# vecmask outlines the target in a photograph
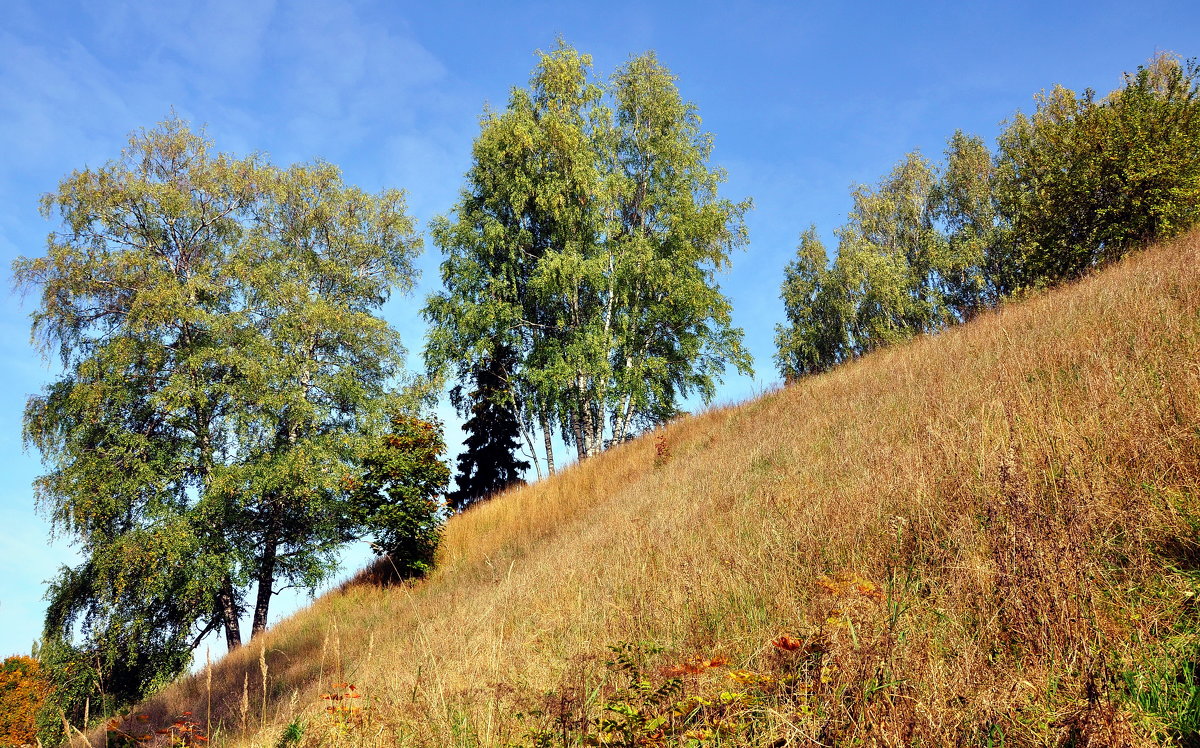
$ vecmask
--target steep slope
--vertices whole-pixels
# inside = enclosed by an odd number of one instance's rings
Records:
[[[145,709],[149,725],[186,709],[210,721],[215,743],[276,746],[289,722],[303,723],[302,744],[469,746],[521,744],[766,745],[856,744],[1127,745],[1200,740],[1197,624],[1200,575],[1200,234],[1138,255],[1068,288],[1015,304],[944,334],[883,351],[743,404],[687,418],[533,486],[511,492],[451,520],[435,575],[411,589],[349,584],[271,630],[258,640],[201,674],[173,685]],[[342,706],[364,707],[343,718]]]

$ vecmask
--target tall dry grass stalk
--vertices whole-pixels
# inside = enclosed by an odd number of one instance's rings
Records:
[[[262,697],[261,706],[260,727],[265,727],[266,721],[268,686],[268,674],[269,668],[266,659],[266,647],[265,642],[261,645],[259,657],[259,663],[262,682]]]
[[[1172,664],[1195,644],[1200,580],[1200,236],[1194,235],[1134,257],[1074,285],[981,317],[968,325],[874,354],[738,406],[716,409],[679,421],[536,484],[507,493],[450,520],[433,576],[409,589],[350,583],[267,632],[280,694],[296,690],[309,719],[318,720],[327,656],[371,697],[373,733],[353,736],[361,745],[498,746],[525,741],[533,713],[561,725],[597,706],[615,688],[607,645],[652,641],[664,648],[649,669],[716,656],[756,678],[792,673],[810,691],[749,709],[760,745],[871,744],[1133,745],[1169,736],[1162,710],[1121,679]],[[236,683],[252,656],[243,647],[213,667],[213,720],[235,716]],[[156,699],[173,708],[197,697],[197,682],[185,679]],[[282,721],[232,740],[233,745],[268,745]],[[685,676],[689,688],[718,687],[723,674]],[[800,655],[782,653],[771,641],[794,642]]]
[[[245,733],[247,728],[250,704],[249,703],[248,680],[249,676],[248,672],[243,675],[243,683],[241,704],[240,713],[240,727],[242,732]]]
[[[206,712],[206,719],[205,723],[206,729],[211,730],[212,720],[212,669],[213,669],[210,650],[206,647],[205,684]]]

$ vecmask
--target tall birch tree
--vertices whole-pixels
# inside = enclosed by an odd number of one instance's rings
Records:
[[[721,199],[717,190],[726,175],[709,165],[712,137],[701,130],[696,107],[681,98],[673,75],[651,54],[633,58],[605,84],[594,79],[590,58],[561,43],[555,51],[541,56],[527,89],[515,88],[504,112],[485,114],[464,193],[452,214],[434,223],[434,241],[447,254],[442,266],[443,290],[430,297],[425,313],[432,325],[425,360],[432,371],[453,367],[459,382],[501,345],[517,352],[510,390],[526,428],[539,427],[551,465],[550,434],[555,425],[581,459],[677,414],[680,400],[694,393],[708,400],[727,363],[748,374],[752,364],[714,275],[729,265],[731,252],[747,241],[743,217],[751,203]]]
[[[77,567],[64,567],[50,588],[45,637],[69,645],[77,636],[110,694],[129,700],[182,669],[202,636],[222,629],[231,649],[242,643],[241,616],[249,608],[255,636],[266,627],[271,598],[284,585],[311,588],[329,573],[338,546],[371,530],[356,515],[346,477],[361,473],[361,456],[372,450],[407,397],[399,390],[403,352],[396,332],[375,314],[393,291],[411,288],[419,242],[399,190],[372,195],[344,183],[336,167],[323,163],[280,169],[255,156],[240,158],[214,152],[211,143],[176,119],[134,135],[119,160],[70,174],[43,202],[43,213],[62,220],[43,255],[14,262],[17,285],[40,296],[33,318],[33,337],[47,356],[57,356],[62,372],[44,392],[28,399],[24,435],[41,453],[47,470],[34,487],[55,531],[76,542],[83,559]]]

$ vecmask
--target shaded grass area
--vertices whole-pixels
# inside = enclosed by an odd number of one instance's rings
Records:
[[[699,414],[470,510],[450,521],[434,575],[416,586],[379,587],[363,579],[319,600],[213,668],[174,685],[145,707],[157,719],[212,703],[209,728],[215,744],[274,747],[290,728],[296,745],[506,746],[511,745],[876,745],[1115,746],[1200,744],[1200,692],[1197,688],[1200,617],[1200,236],[1194,235],[1128,259],[1072,286],[1000,310],[946,333],[882,351],[744,404]],[[328,696],[336,683],[355,683],[362,708],[352,720],[334,718]]]

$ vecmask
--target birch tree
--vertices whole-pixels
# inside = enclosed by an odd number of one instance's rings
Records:
[[[786,266],[781,293],[788,324],[776,324],[776,365],[786,381],[830,369],[849,355],[845,304],[846,300],[845,285],[830,264],[824,245],[814,225],[801,235],[795,259]]]
[[[63,570],[51,584],[45,634],[69,660],[73,640],[111,696],[131,700],[185,667],[196,644],[210,632],[223,630],[230,649],[240,645],[242,611],[251,609],[253,635],[265,629],[272,596],[284,585],[312,588],[330,572],[337,547],[371,530],[356,519],[346,481],[388,428],[388,415],[403,406],[401,341],[375,312],[393,291],[411,288],[419,242],[399,190],[372,195],[345,184],[335,166],[319,163],[280,169],[258,156],[238,158],[216,152],[205,138],[176,119],[134,135],[119,160],[70,174],[43,202],[43,213],[61,219],[43,255],[14,262],[17,286],[39,295],[33,318],[33,337],[46,356],[57,356],[62,373],[25,407],[25,438],[40,451],[47,469],[34,488],[55,530],[75,542],[84,560]]]
[[[712,137],[702,131],[695,106],[683,100],[669,71],[651,54],[633,58],[605,83],[594,78],[590,58],[563,44],[542,56],[527,89],[515,89],[504,112],[485,114],[464,193],[452,214],[435,223],[434,240],[447,256],[442,266],[444,289],[430,298],[425,311],[432,327],[425,357],[432,371],[452,367],[459,381],[501,345],[518,352],[510,392],[527,428],[539,427],[551,466],[550,430],[555,426],[580,459],[676,415],[681,399],[695,393],[709,400],[727,363],[748,374],[751,361],[715,278],[746,239],[743,217],[750,204],[722,199],[717,192],[725,173],[708,165]]]

